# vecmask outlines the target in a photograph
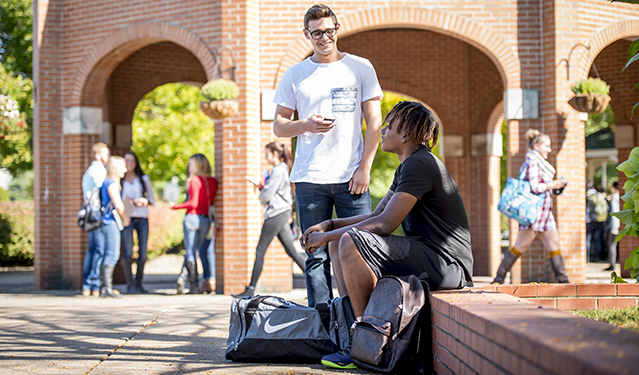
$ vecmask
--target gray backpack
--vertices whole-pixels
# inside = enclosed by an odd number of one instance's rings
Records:
[[[372,293],[364,314],[356,319],[352,329],[352,339],[351,358],[356,365],[361,368],[384,373],[399,373],[403,374],[416,373],[420,369],[426,374],[432,366],[432,343],[430,319],[430,307],[428,298],[429,286],[425,282],[421,282],[415,275],[401,277],[387,276],[380,278]]]
[[[226,359],[237,361],[278,362],[318,362],[325,355],[333,353],[348,346],[348,329],[355,318],[348,297],[335,299],[328,304],[320,305],[316,308],[305,306],[274,296],[256,296],[237,299],[232,301],[226,353]]]

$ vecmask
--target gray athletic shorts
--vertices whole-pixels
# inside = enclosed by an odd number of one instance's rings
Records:
[[[407,237],[391,235],[382,236],[363,230],[353,228],[347,232],[353,240],[360,253],[379,280],[384,275],[404,276],[413,274],[429,283],[431,290],[454,289],[462,288],[465,284],[463,268],[454,261],[446,259],[416,237]]]

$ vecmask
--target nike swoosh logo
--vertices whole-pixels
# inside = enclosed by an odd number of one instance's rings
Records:
[[[300,319],[275,325],[271,325],[270,322],[270,318],[265,322],[264,328],[265,332],[271,334],[293,325],[309,318],[307,317]]]

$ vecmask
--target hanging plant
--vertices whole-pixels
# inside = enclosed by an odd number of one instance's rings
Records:
[[[223,79],[216,79],[209,82],[202,87],[201,92],[204,97],[207,101],[200,103],[199,108],[208,116],[213,119],[221,119],[231,117],[237,113],[239,106],[237,101],[235,100],[239,94],[239,87],[234,81]]]
[[[608,85],[602,80],[598,78],[588,78],[588,79],[580,81],[574,84],[571,89],[575,95],[568,103],[576,110],[580,112],[584,112],[592,114],[604,112],[607,107],[611,99],[609,95],[610,86]]]

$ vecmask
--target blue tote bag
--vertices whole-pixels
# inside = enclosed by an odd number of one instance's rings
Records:
[[[517,179],[510,177],[501,195],[498,205],[498,210],[508,217],[517,221],[523,226],[528,226],[534,223],[541,214],[544,194],[539,195],[532,193],[529,182],[522,179],[527,168],[522,167]]]

